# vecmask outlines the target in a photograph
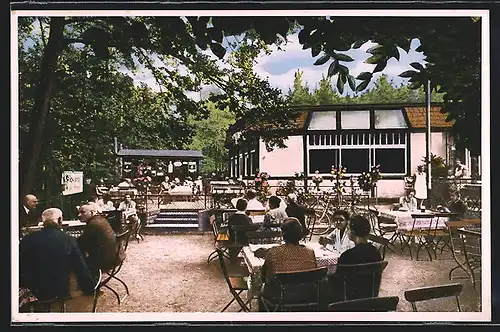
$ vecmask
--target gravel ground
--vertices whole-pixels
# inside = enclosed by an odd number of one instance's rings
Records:
[[[97,306],[99,312],[131,312],[135,313],[156,312],[219,312],[231,298],[228,288],[219,269],[217,259],[208,264],[206,260],[213,247],[213,238],[210,233],[205,234],[147,235],[142,243],[130,242],[127,252],[127,258],[119,275],[129,286],[130,294],[119,306],[113,293],[105,288]],[[444,253],[431,262],[410,260],[409,256],[388,252],[385,259],[390,262],[384,272],[379,296],[398,295],[400,299],[397,311],[411,311],[411,304],[404,299],[404,291],[411,288],[449,283],[448,272],[455,265],[450,253]],[[480,311],[480,286],[476,292],[469,280],[455,280],[465,285],[460,299],[463,311]],[[431,311],[440,312],[457,310],[454,298],[427,301],[418,305],[419,311]],[[81,301],[75,300],[68,304],[68,311],[73,312],[89,311],[90,307],[83,305]],[[122,297],[125,293],[123,286],[112,280],[111,284]],[[236,312],[240,308],[234,303],[227,311]],[[419,259],[428,259],[425,252]],[[318,241],[314,236],[312,241]]]

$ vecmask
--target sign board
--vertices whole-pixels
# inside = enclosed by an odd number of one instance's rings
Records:
[[[62,174],[61,182],[63,190],[62,195],[69,195],[83,192],[83,171],[64,171]]]

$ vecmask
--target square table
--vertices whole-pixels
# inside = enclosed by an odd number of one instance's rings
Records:
[[[280,244],[251,244],[242,248],[242,255],[250,273],[248,281],[249,290],[247,295],[249,300],[257,297],[261,291],[262,287],[261,274],[262,267],[265,259],[256,257],[253,252],[260,248],[270,248]],[[300,242],[305,245],[305,246],[314,250],[318,267],[327,267],[329,275],[335,273],[335,272],[340,254],[338,251],[331,249],[331,245],[325,248],[318,243],[314,242],[306,242],[308,243]]]
[[[394,221],[397,225],[397,229],[401,231],[411,231],[414,221],[414,217],[412,217],[412,214],[416,214],[425,216],[426,215],[429,217],[425,218],[417,218],[415,222],[414,229],[417,230],[423,230],[431,228],[431,221],[432,223],[432,228],[436,228],[436,219],[437,221],[437,229],[444,229],[448,226],[445,225],[449,218],[447,217],[435,217],[434,212],[427,210],[424,213],[419,210],[414,211],[395,211],[385,212],[386,215],[390,215],[394,217]]]

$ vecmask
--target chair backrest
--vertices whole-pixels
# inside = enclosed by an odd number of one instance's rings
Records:
[[[65,297],[63,298],[59,298],[47,300],[42,301],[38,300],[27,304],[29,312],[57,312],[62,313],[66,312],[66,302],[72,299],[71,297]]]
[[[247,214],[250,216],[261,216],[266,214],[266,211],[264,210],[246,210]]]
[[[462,229],[461,228],[457,230],[461,238],[462,242],[462,252],[468,262],[471,263],[473,260],[476,264],[481,262],[481,233],[474,231]]]
[[[378,297],[361,299],[351,300],[333,303],[329,304],[329,311],[334,312],[387,312],[396,311],[399,301],[399,297],[395,296],[389,296],[387,297]]]
[[[278,243],[282,241],[282,232],[280,231],[247,231],[246,234],[249,243],[254,244],[274,243]]]
[[[320,305],[321,283],[326,278],[327,270],[326,266],[312,269],[299,271],[285,272],[281,272],[275,273],[274,279],[277,281],[280,286],[280,296],[277,310],[282,311],[286,308],[300,308],[303,310],[306,308],[314,308],[319,309]],[[316,292],[316,296],[314,300],[311,299],[306,301],[302,298],[298,303],[296,299],[290,303],[285,303],[285,299],[287,298],[286,294],[288,290],[295,291],[299,285],[310,285],[315,287]]]
[[[413,311],[417,312],[416,302],[424,301],[434,299],[450,297],[455,296],[457,304],[458,310],[461,311],[459,299],[459,295],[461,294],[463,288],[462,284],[458,283],[451,284],[416,288],[405,291],[404,295],[406,300],[412,304]]]
[[[378,296],[379,287],[382,274],[389,263],[386,261],[379,261],[381,262],[376,262],[360,264],[344,265],[337,265],[336,275],[343,277],[344,300],[350,300],[354,298],[349,298],[348,293],[351,295],[347,288],[354,290],[355,296],[359,295],[355,293],[361,292],[365,286],[369,276],[371,279],[371,295],[362,297],[374,297]],[[363,283],[363,285],[357,284],[358,282]],[[361,281],[358,277],[364,278]]]

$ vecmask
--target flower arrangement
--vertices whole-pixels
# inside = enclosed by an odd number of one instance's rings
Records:
[[[255,185],[255,190],[256,188],[258,198],[261,202],[265,202],[267,200],[267,196],[270,194],[270,190],[268,182],[268,180],[270,177],[268,173],[266,172],[258,172],[258,173],[254,181]]]
[[[140,191],[145,191],[151,183],[152,182],[152,178],[148,176],[144,177],[142,177],[134,178],[132,181],[133,185]]]
[[[344,175],[347,171],[347,168],[340,166],[337,169],[336,167],[332,165],[331,171],[332,177],[332,182],[334,183],[333,187],[336,193],[340,194],[343,192],[345,192],[344,187],[344,183],[341,181]]]
[[[320,190],[319,187],[323,180],[322,176],[320,175],[318,169],[313,176],[312,179],[312,180],[316,187],[317,192],[318,191]]]
[[[365,191],[367,191],[372,190],[375,186],[377,181],[381,178],[380,171],[380,165],[375,165],[377,166],[372,167],[370,171],[371,172],[363,172],[358,178],[358,184],[361,189]]]

